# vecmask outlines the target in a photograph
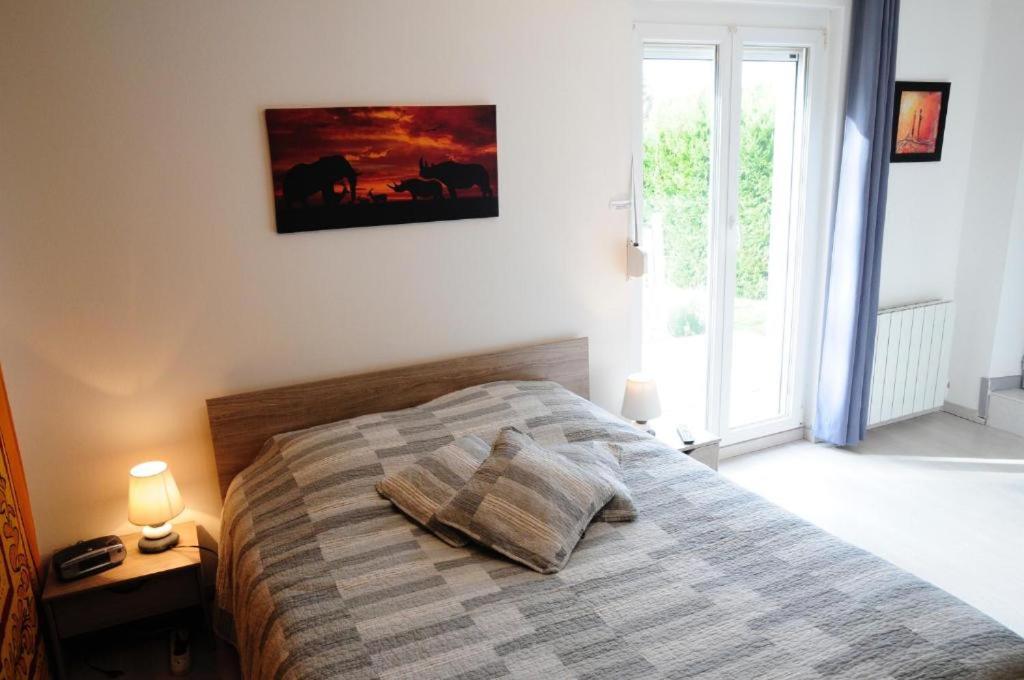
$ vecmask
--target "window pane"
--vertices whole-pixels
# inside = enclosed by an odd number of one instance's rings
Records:
[[[746,48],[743,61],[739,150],[738,247],[736,262],[729,424],[733,428],[788,415],[789,330],[792,305],[790,242],[796,131],[799,113],[797,109],[800,72],[798,51]]]
[[[699,427],[705,426],[706,408],[709,301],[708,281],[711,151],[716,68],[714,47],[647,45],[643,67],[643,181],[645,244],[650,256],[650,270],[644,285],[643,369],[657,376],[664,417],[674,422]]]

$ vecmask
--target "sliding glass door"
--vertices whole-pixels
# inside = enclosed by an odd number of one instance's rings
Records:
[[[808,60],[820,36],[809,32],[661,26],[641,30],[641,108],[638,152],[642,160],[642,231],[651,266],[643,288],[643,368],[658,378],[665,416],[692,427],[706,427],[723,436],[726,445],[799,427],[802,413],[797,386],[800,372],[796,354],[802,279],[801,245],[809,106],[807,87]]]

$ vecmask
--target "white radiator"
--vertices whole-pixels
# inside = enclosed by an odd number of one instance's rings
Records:
[[[879,310],[869,408],[868,426],[872,426],[935,410],[943,405],[948,386],[950,351],[953,332],[954,304],[949,300],[924,302],[918,304]]]

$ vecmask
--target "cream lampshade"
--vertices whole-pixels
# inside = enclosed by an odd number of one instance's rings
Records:
[[[178,534],[173,532],[169,521],[179,515],[184,509],[184,504],[174,479],[165,462],[159,461],[151,461],[137,464],[130,470],[129,487],[129,521],[133,524],[142,526],[142,537],[139,542],[140,552],[160,552],[176,545],[178,541]]]
[[[621,414],[626,418],[633,420],[642,425],[661,415],[661,407],[656,384],[653,378],[646,374],[640,373],[631,374],[627,379]]]

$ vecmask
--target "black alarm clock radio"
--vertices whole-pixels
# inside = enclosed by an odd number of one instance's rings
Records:
[[[123,562],[126,556],[126,550],[122,541],[115,534],[79,542],[54,554],[53,561],[56,574],[63,581],[69,581],[84,577],[119,565]]]

